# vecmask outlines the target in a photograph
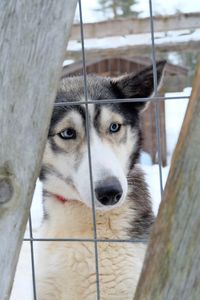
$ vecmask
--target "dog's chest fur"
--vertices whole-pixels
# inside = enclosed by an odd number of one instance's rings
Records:
[[[45,260],[48,266],[45,271],[41,270],[40,272],[48,272],[45,275],[45,280],[38,283],[38,295],[42,291],[43,298],[38,298],[44,300],[50,299],[68,300],[96,300],[96,274],[94,248],[94,243],[82,243],[76,242],[71,246],[66,243],[62,245],[57,243],[57,246],[49,245],[48,253],[52,255],[53,262],[49,261],[47,254],[44,249],[42,258],[40,259]],[[98,248],[99,256],[100,291],[102,300],[124,300],[122,299],[132,300],[138,278],[142,265],[144,250],[144,245],[132,245],[128,243],[123,245],[109,243],[105,245],[99,244]],[[48,286],[48,290],[43,290],[43,285]],[[55,249],[57,254],[55,255]]]
[[[44,242],[40,247],[38,266],[36,268],[37,272],[37,291],[39,300],[95,300],[96,298],[96,276],[95,253],[94,242]],[[98,245],[98,255],[100,282],[101,299],[106,300],[122,299],[132,300],[138,279],[142,266],[145,249],[144,243],[99,242]],[[92,222],[92,211],[83,204],[76,201],[64,204],[54,199],[48,199],[48,205],[51,212],[51,216],[45,220],[39,236],[49,238],[55,237],[58,238],[86,238],[93,239],[94,236]],[[97,235],[99,239],[130,239],[131,221],[137,213],[137,204],[134,208],[132,201],[126,201],[122,207],[106,212],[98,212],[96,216],[97,226]]]

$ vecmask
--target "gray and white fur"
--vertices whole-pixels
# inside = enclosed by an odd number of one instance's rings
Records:
[[[146,245],[141,241],[147,239],[154,220],[149,192],[142,172],[137,164],[140,152],[142,137],[140,127],[140,112],[145,106],[145,102],[127,103],[116,103],[115,99],[138,98],[149,97],[153,92],[153,82],[152,65],[137,74],[130,74],[114,79],[95,76],[88,76],[87,87],[89,100],[99,100],[98,104],[89,104],[89,129],[95,206],[97,235],[98,239],[141,239],[139,243],[98,242],[100,291],[100,300],[132,300],[142,266]],[[52,116],[47,143],[45,148],[40,177],[43,183],[43,194],[44,218],[39,237],[48,238],[83,238],[90,239],[94,238],[92,211],[92,204],[88,157],[86,123],[86,112],[85,105],[80,103],[84,100],[84,86],[82,76],[61,79],[56,101],[67,105],[55,106]],[[61,242],[49,241],[40,243],[38,247],[36,271],[38,300],[96,300],[96,276],[94,242]],[[161,61],[157,63],[157,78],[160,83],[165,62]],[[113,104],[103,103],[102,99],[113,99]],[[77,105],[69,105],[76,100]]]

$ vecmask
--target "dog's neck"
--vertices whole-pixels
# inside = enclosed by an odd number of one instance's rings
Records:
[[[128,178],[128,195],[124,202],[120,207],[107,211],[96,211],[96,219],[97,237],[101,239],[107,238],[119,239],[147,237],[154,220],[154,216],[152,211],[151,200],[149,195],[147,186],[144,180],[144,176],[139,167],[135,167],[129,175]],[[64,198],[49,192],[44,190],[44,215],[46,216],[43,223],[44,230],[43,235],[50,238],[54,237],[61,238],[65,237],[74,238],[94,238],[92,209],[88,207],[83,203],[77,200],[66,200],[71,198],[68,194]],[[48,190],[48,185],[43,187]]]
[[[47,215],[43,226],[48,228],[47,234],[53,236],[50,237],[64,238],[62,237],[77,238],[94,238],[93,224],[93,220],[92,209],[87,207],[87,206],[79,201],[75,200],[69,200],[58,195],[49,193],[45,197],[44,203],[45,209]],[[97,237],[103,239],[109,238],[118,239],[124,239],[129,238],[128,234],[128,230],[130,226],[129,220],[130,210],[134,215],[134,211],[130,207],[130,201],[126,201],[121,207],[117,208],[107,211],[101,212],[96,210],[96,219]],[[131,218],[133,219],[133,215]]]
[[[56,198],[54,199],[64,204],[65,202],[70,201],[68,199],[62,196],[57,194],[53,194],[53,196]]]

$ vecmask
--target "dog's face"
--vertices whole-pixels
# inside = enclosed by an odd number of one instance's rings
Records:
[[[140,151],[141,137],[139,126],[139,118],[140,112],[144,107],[144,102],[130,103],[115,103],[107,104],[103,103],[102,99],[109,99],[136,98],[147,97],[151,95],[153,91],[153,82],[152,66],[135,75],[131,74],[115,79],[91,76],[88,76],[88,100],[99,100],[99,104],[88,104],[88,117],[87,117],[85,105],[80,102],[84,100],[83,77],[75,77],[63,79],[57,94],[56,102],[68,103],[66,105],[56,106],[53,111],[48,138],[44,154],[41,175],[45,190],[54,195],[58,195],[72,201],[78,200],[91,207],[92,203],[88,151],[88,145],[87,136],[89,131],[90,148],[95,206],[99,210],[107,210],[120,205],[124,202],[127,192],[127,175],[137,159]],[[160,80],[165,62],[159,62],[157,65],[157,72],[158,82]],[[69,105],[73,101],[78,103],[75,105]],[[88,130],[85,126],[89,123]]]

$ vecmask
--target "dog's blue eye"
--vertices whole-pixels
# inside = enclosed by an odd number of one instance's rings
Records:
[[[117,123],[111,123],[110,127],[109,128],[110,133],[115,133],[119,131],[121,127],[121,124]]]
[[[76,131],[72,128],[68,128],[64,130],[59,133],[59,136],[63,139],[75,139],[76,137]]]

